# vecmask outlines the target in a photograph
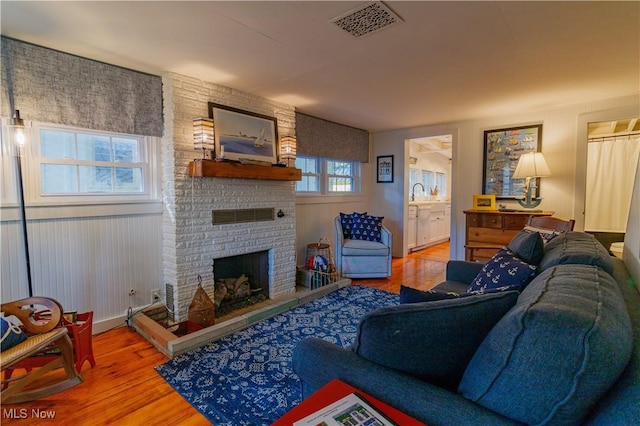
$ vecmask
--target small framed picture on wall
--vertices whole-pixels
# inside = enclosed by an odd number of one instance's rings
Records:
[[[389,155],[387,156],[377,156],[377,183],[393,183],[393,177],[394,155]]]

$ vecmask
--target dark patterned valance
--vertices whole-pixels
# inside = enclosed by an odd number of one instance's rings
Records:
[[[368,131],[339,124],[304,114],[296,112],[296,123],[297,153],[302,154],[347,160],[354,160],[364,162],[369,162],[369,135]]]
[[[12,39],[2,37],[2,91],[1,96],[3,117],[11,116],[14,109],[19,109],[22,118],[39,122],[60,124],[90,129],[150,136],[162,136],[163,128],[162,93],[162,81],[159,77],[87,59]]]

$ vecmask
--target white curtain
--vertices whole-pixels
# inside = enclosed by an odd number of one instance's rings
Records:
[[[585,230],[595,232],[625,232],[630,208],[638,159],[640,155],[640,135],[625,136],[591,140],[588,144],[587,187],[585,217]]]

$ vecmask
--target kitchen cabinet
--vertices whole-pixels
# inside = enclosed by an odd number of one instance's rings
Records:
[[[431,208],[430,221],[430,234],[429,243],[435,243],[448,238],[447,234],[448,232],[446,224],[446,205],[441,203],[432,204]]]
[[[410,250],[417,250],[446,241],[450,238],[451,214],[451,207],[450,203],[435,202],[418,202],[409,205],[407,227],[408,225],[408,241],[407,248]]]
[[[419,247],[426,246],[430,241],[430,219],[431,205],[418,205],[417,228],[417,237],[416,246]]]

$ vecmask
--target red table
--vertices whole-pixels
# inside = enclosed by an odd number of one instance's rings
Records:
[[[290,426],[295,422],[317,411],[349,394],[354,392],[358,394],[373,406],[399,425],[404,426],[417,426],[425,424],[373,397],[339,380],[335,379],[314,393],[275,422],[270,426]]]

